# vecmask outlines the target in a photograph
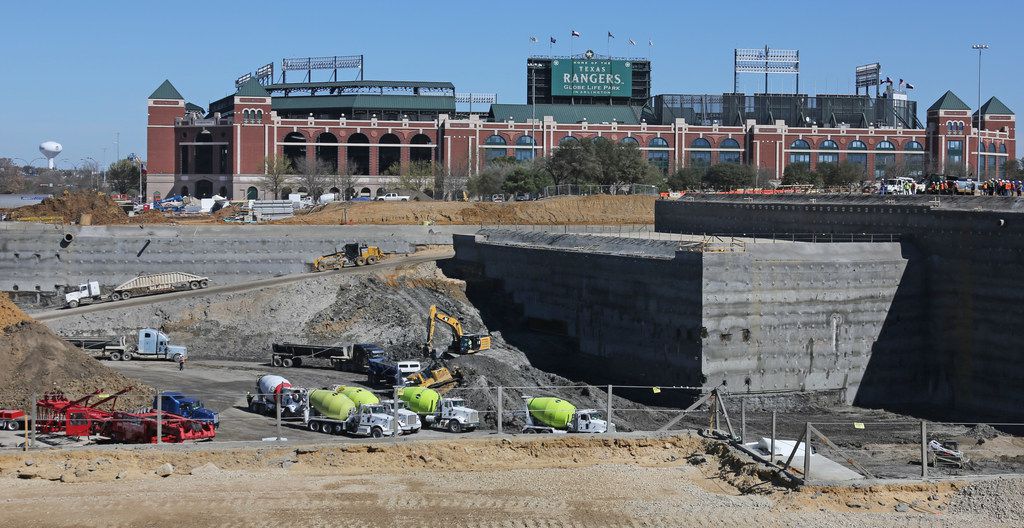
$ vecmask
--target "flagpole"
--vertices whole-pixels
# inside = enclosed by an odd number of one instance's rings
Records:
[[[611,35],[609,31],[607,38],[606,39],[606,56],[610,58],[610,45]]]

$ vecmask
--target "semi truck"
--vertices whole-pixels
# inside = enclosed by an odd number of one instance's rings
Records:
[[[389,386],[403,386],[412,383],[408,378],[417,373],[421,372],[422,368],[419,361],[406,360],[400,361],[392,361],[382,356],[368,359],[368,382],[371,384]]]
[[[597,433],[614,432],[614,425],[602,419],[600,412],[594,409],[585,409],[579,410],[570,402],[555,397],[537,397],[523,396],[526,407],[526,424],[521,432],[528,434],[547,433]]]
[[[282,416],[300,416],[308,406],[307,395],[302,389],[292,387],[291,383],[280,375],[266,374],[257,379],[256,393],[247,393],[246,397],[249,410],[255,413],[267,415],[276,414],[276,408],[280,401]]]
[[[161,412],[169,413],[196,421],[201,422],[210,423],[215,427],[219,427],[219,414],[205,407],[202,401],[187,396],[180,392],[172,391],[163,391],[154,397],[153,408],[154,410],[158,408],[158,399]]]
[[[300,367],[308,361],[328,362],[334,370],[365,373],[369,371],[369,360],[376,358],[384,358],[384,350],[380,345],[369,343],[331,346],[327,345],[314,345],[290,343],[272,343],[272,351],[271,364],[276,367]]]
[[[90,281],[79,285],[75,291],[71,291],[65,294],[65,307],[74,308],[84,304],[124,300],[134,297],[186,290],[194,290],[208,287],[210,278],[181,272],[166,272],[139,276],[122,283],[114,288],[109,295],[102,293],[99,281]]]
[[[120,360],[126,361],[136,358],[149,358],[168,359],[175,362],[188,357],[187,347],[170,344],[169,336],[153,328],[138,329],[135,342],[131,342],[123,336],[114,341],[104,345],[100,352],[100,357],[116,361]]]
[[[479,412],[466,406],[464,398],[444,398],[435,390],[424,387],[407,387],[399,390],[398,394],[400,399],[406,403],[411,411],[417,413],[425,424],[454,433],[467,432],[476,429],[480,424]]]
[[[377,438],[394,435],[394,419],[381,404],[361,404],[357,406],[350,398],[341,392],[328,389],[316,389],[308,392],[308,404],[303,411],[303,421],[310,430],[333,434],[346,434]]]

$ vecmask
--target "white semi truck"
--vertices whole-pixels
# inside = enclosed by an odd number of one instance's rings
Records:
[[[135,342],[130,342],[128,338],[123,336],[102,343],[102,339],[91,338],[65,338],[69,341],[90,350],[99,350],[101,357],[116,361],[127,361],[132,359],[151,358],[170,360],[175,362],[188,357],[187,347],[170,344],[169,337],[161,331],[151,328],[138,329]],[[95,347],[88,347],[89,342],[99,344]]]
[[[98,281],[90,281],[79,285],[77,290],[65,293],[65,307],[74,308],[84,304],[96,303],[110,301],[117,301],[134,297],[184,290],[194,290],[209,287],[209,278],[181,272],[167,272],[139,276],[120,284],[108,295],[102,294],[100,285]]]

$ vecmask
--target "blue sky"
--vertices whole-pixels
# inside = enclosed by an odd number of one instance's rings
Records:
[[[652,55],[654,93],[721,93],[732,89],[732,48],[765,46],[801,49],[801,91],[852,93],[853,68],[862,63],[881,62],[884,76],[911,81],[921,112],[949,88],[973,107],[977,97],[977,54],[969,48],[974,41],[990,44],[983,63],[983,100],[994,94],[1017,112],[1024,111],[1023,49],[1016,27],[1024,14],[1023,3],[994,1],[806,2],[773,1],[693,2],[561,2],[522,0],[513,3],[469,2],[305,2],[177,2],[49,2],[45,9],[29,2],[6,4],[0,50],[4,70],[0,100],[0,156],[36,159],[38,143],[52,139],[64,144],[59,166],[68,168],[86,156],[110,163],[115,160],[114,134],[119,133],[121,157],[133,152],[145,156],[146,97],[167,77],[189,101],[204,105],[231,92],[236,76],[285,57],[365,54],[367,79],[451,80],[459,91],[498,92],[500,102],[525,102],[525,57],[532,52],[548,53],[547,37],[556,36],[555,54],[588,49],[605,53],[607,31],[613,32],[612,55]],[[757,75],[743,80],[739,89],[750,93],[763,83]],[[791,89],[791,81],[778,80],[771,87]],[[569,39],[571,28],[581,32],[581,38]],[[984,25],[970,22],[981,12]],[[540,44],[530,45],[529,36],[538,36]],[[639,45],[626,47],[628,37]]]

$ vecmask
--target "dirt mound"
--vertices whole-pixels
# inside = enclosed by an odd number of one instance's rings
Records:
[[[44,326],[31,320],[4,295],[0,299],[0,318],[5,329],[0,339],[0,363],[4,368],[0,370],[0,408],[24,408],[31,400],[33,395],[41,395],[44,391],[61,390],[70,397],[77,397],[99,389],[118,390],[129,386],[136,387],[135,395],[126,399],[125,403],[134,407],[147,400],[142,391],[152,391],[141,382],[125,376],[103,365],[80,350],[61,339]]]
[[[115,201],[105,194],[92,191],[81,191],[71,193],[66,191],[62,196],[48,198],[39,204],[17,208],[11,211],[11,219],[22,219],[59,217],[66,223],[79,222],[84,214],[91,214],[91,224],[123,224],[128,223],[128,216]]]
[[[373,202],[332,204],[312,212],[277,222],[288,224],[371,224],[417,225],[425,223],[449,225],[497,224],[510,225],[539,224],[545,225],[620,224],[653,224],[655,196],[623,196],[595,195],[578,197],[558,197],[535,201],[501,203],[481,202]]]

